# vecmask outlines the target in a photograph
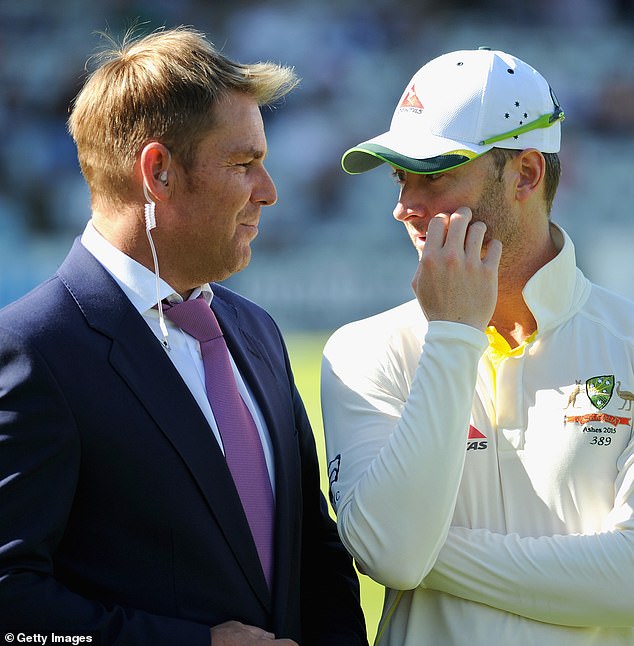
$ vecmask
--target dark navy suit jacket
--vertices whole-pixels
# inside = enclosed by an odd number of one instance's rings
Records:
[[[263,309],[219,285],[214,285],[213,307],[231,352],[261,410],[272,438],[276,477],[275,568],[273,593],[269,592],[239,499],[222,453],[199,407],[155,336],[108,273],[78,241],[56,275],[29,294],[0,311],[0,627],[4,630],[91,634],[96,644],[209,645],[209,627],[232,619],[255,625],[303,644],[365,644],[365,631],[358,598],[358,584],[350,559],[340,543],[319,487],[319,470],[311,428],[293,380],[288,357],[277,326]]]

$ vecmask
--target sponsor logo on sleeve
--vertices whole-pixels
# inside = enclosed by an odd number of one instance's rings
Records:
[[[336,494],[333,490],[333,485],[338,481],[341,459],[341,454],[338,454],[329,462],[328,467],[329,489],[329,496],[331,504],[336,509],[336,504],[339,500],[340,492],[337,490]]]
[[[487,437],[480,431],[472,425],[470,425],[469,428],[466,450],[482,450],[487,449],[488,445]]]

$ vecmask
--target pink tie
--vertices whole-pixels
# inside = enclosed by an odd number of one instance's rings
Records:
[[[267,582],[271,586],[273,555],[273,528],[274,506],[272,490],[263,450],[256,425],[237,388],[225,340],[214,313],[204,299],[198,298],[173,305],[163,305],[165,315],[184,331],[199,341],[203,360],[207,395],[222,439],[226,460],[242,503],[256,546]]]

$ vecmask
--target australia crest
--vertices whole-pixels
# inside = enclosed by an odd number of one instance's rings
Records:
[[[614,375],[605,375],[589,378],[586,382],[586,393],[589,399],[595,408],[602,411],[607,405],[612,397],[614,389],[615,383]]]

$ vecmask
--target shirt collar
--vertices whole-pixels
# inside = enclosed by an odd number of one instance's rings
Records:
[[[537,271],[526,284],[523,290],[523,296],[537,323],[538,335],[567,319],[575,313],[586,299],[590,288],[590,283],[576,266],[576,259],[574,245],[570,238],[562,228],[551,222],[551,234],[554,242],[559,251],[556,257]]]
[[[104,267],[123,291],[136,309],[142,314],[153,308],[157,301],[156,277],[154,273],[118,249],[105,239],[95,228],[90,220],[81,236],[81,243]],[[165,280],[159,279],[159,292],[160,300],[166,299],[172,303],[182,302],[182,298]],[[209,305],[213,297],[213,292],[210,285],[206,283],[194,289],[189,298],[192,299],[202,295]]]

